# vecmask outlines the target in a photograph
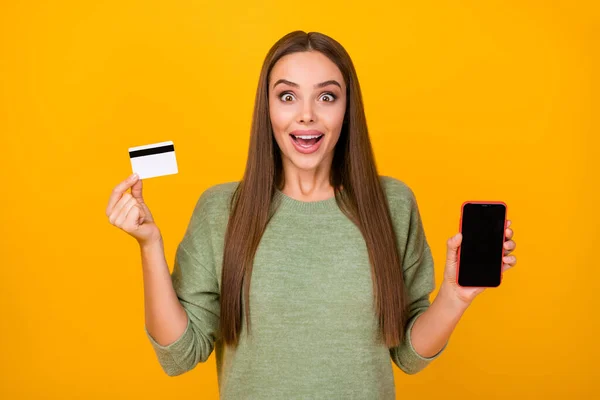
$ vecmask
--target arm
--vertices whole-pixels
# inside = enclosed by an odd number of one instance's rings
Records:
[[[220,314],[219,287],[214,267],[208,206],[208,197],[211,192],[205,191],[197,203],[184,236],[176,251],[173,273],[169,276],[162,248],[157,246],[143,249],[142,254],[144,266],[144,289],[146,293],[146,322],[145,331],[163,370],[169,376],[179,375],[192,369],[200,362],[205,362],[212,352],[217,335]]]
[[[412,343],[415,350],[421,357],[428,358],[437,354],[444,348],[459,320],[469,305],[457,299],[443,283],[432,305],[424,311],[414,323],[412,330]]]
[[[407,374],[414,374],[421,371],[435,359],[441,355],[447,344],[447,339],[440,336],[434,344],[429,337],[422,337],[422,329],[431,330],[431,319],[434,319],[433,329],[440,326],[445,326],[444,321],[435,318],[446,311],[439,306],[444,306],[444,302],[436,301],[431,305],[429,297],[435,286],[431,251],[424,237],[420,236],[417,242],[421,255],[405,269],[404,275],[408,301],[407,312],[407,320],[404,339],[399,346],[390,349],[391,358],[398,367]],[[423,349],[425,342],[428,349]],[[406,260],[403,265],[409,264]]]
[[[474,299],[486,289],[482,287],[460,287],[456,281],[456,275],[458,260],[458,251],[462,241],[462,234],[458,233],[447,241],[447,255],[443,281],[439,292],[430,308],[425,311],[413,326],[413,344],[417,352],[426,357],[436,353],[449,339],[459,320]],[[516,264],[516,256],[507,256],[516,247],[516,243],[512,240],[513,230],[506,228],[506,240],[503,246],[505,254],[503,258],[504,265],[501,270],[505,271]],[[507,227],[512,221],[507,220]]]
[[[183,334],[188,322],[187,314],[179,302],[173,287],[165,256],[162,236],[158,241],[147,244],[141,245],[144,297],[146,331],[153,336],[160,345],[164,346],[175,341]]]

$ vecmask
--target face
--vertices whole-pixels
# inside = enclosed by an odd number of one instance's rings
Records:
[[[269,81],[269,98],[270,118],[276,141],[281,151],[284,170],[287,176],[291,169],[300,173],[308,171],[328,175],[333,158],[334,148],[339,138],[343,123],[346,106],[346,87],[341,72],[335,64],[319,51],[291,53],[279,59],[272,69]]]

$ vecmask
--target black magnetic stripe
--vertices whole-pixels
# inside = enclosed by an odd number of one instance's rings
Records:
[[[170,152],[174,151],[174,145],[165,145],[167,146],[162,146],[153,148],[143,149],[129,152],[130,158],[163,153]]]

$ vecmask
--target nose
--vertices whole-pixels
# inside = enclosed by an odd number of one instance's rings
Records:
[[[303,104],[299,114],[299,121],[297,121],[303,123],[310,122],[314,122],[315,118],[315,116],[314,112],[313,105],[310,99],[307,99]]]

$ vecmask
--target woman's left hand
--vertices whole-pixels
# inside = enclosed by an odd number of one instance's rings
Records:
[[[454,295],[459,300],[469,305],[476,296],[486,289],[483,287],[460,287],[456,281],[456,274],[458,258],[458,250],[462,241],[462,234],[459,233],[447,240],[447,256],[444,275],[444,281],[441,285],[446,287],[450,293]],[[510,229],[511,221],[507,219],[507,225],[503,247],[504,252],[503,256],[502,273],[516,264],[516,256],[510,255],[517,245],[512,238],[514,234],[512,229]]]

